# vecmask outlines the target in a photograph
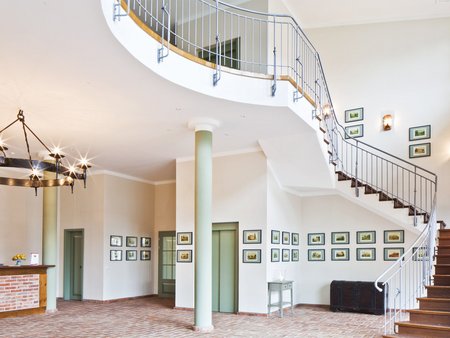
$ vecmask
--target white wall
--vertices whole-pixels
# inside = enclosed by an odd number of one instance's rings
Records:
[[[213,206],[212,223],[239,222],[239,291],[239,297],[238,312],[253,312],[265,313],[267,288],[266,279],[266,248],[264,244],[254,245],[242,245],[242,231],[246,229],[262,229],[262,243],[266,243],[267,233],[267,173],[266,160],[262,152],[213,158]],[[178,161],[177,166],[176,215],[177,231],[194,231],[194,161]],[[194,263],[190,264],[177,264],[176,271],[177,278],[176,287],[176,307],[192,308],[194,304],[193,292],[194,288]],[[244,247],[248,249],[262,249],[262,264],[242,264],[242,251]]]
[[[408,160],[408,128],[416,126],[431,124],[432,139],[422,141],[431,143],[431,157],[410,160],[416,164],[438,173],[438,218],[450,221],[450,148],[450,18],[440,19],[337,27],[307,30],[308,34],[319,51],[334,104],[342,122],[344,121],[344,110],[364,106],[364,141]],[[394,115],[393,131],[381,132],[381,118],[386,112]]]
[[[410,247],[418,236],[405,230],[405,244],[383,244],[384,230],[401,230],[399,227],[379,216],[339,196],[326,196],[303,198],[301,203],[302,225],[300,232],[300,299],[300,303],[315,304],[329,304],[329,287],[332,280],[375,281],[378,276],[394,262],[384,260],[383,251],[385,247],[402,247],[406,249]],[[356,248],[376,247],[376,261],[356,261]],[[356,231],[371,231],[376,230],[376,244],[356,244]],[[350,232],[350,245],[331,245],[331,232],[342,232],[345,231]],[[331,261],[331,248],[350,248],[350,261]],[[325,246],[307,246],[307,233],[325,233]],[[325,249],[325,262],[308,262],[308,249]]]

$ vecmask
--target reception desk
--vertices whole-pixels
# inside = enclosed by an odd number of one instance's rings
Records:
[[[47,299],[47,269],[55,266],[41,265],[24,265],[22,266],[0,266],[0,318],[11,317],[32,314],[43,313],[46,311]]]

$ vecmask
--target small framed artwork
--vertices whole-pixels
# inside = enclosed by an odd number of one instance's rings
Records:
[[[357,248],[357,260],[360,261],[375,261],[376,259],[376,248]]]
[[[298,247],[299,243],[299,234],[297,233],[292,233],[292,242],[291,240],[292,245],[297,245]]]
[[[294,262],[299,261],[299,250],[297,249],[292,249],[291,256],[292,261]]]
[[[121,247],[122,245],[122,241],[123,237],[122,236],[112,235],[110,237],[110,246],[115,247]]]
[[[280,260],[280,249],[276,248],[272,248],[271,251],[271,262],[279,262]]]
[[[431,138],[431,125],[423,125],[425,126],[421,126],[413,127],[409,128],[409,141],[415,141],[420,140],[427,139]]]
[[[244,230],[243,233],[243,243],[246,244],[260,244],[261,242],[261,230]]]
[[[290,233],[288,232],[282,232],[282,244],[284,244],[289,245],[290,243]]]
[[[126,246],[129,247],[137,247],[138,242],[138,238],[133,236],[127,236],[126,239]]]
[[[331,235],[331,244],[349,244],[350,238],[349,232],[332,232]]]
[[[404,243],[404,230],[385,230],[384,233],[384,243],[388,244],[391,243]]]
[[[290,250],[288,249],[282,249],[282,261],[285,262],[289,262],[290,260]]]
[[[349,256],[349,248],[333,248],[335,249],[331,249],[331,259],[334,261],[349,261],[350,257]]]
[[[323,249],[308,249],[308,261],[325,261],[325,250]]]
[[[280,231],[276,230],[272,230],[271,233],[271,243],[274,244],[279,244],[281,243],[280,238]]]
[[[349,123],[358,121],[362,121],[364,118],[364,108],[360,107],[362,108],[356,108],[348,110],[345,110],[345,123]]]
[[[243,252],[243,263],[261,263],[261,250],[259,249],[244,249]]]
[[[357,235],[356,233],[357,239],[357,244],[372,244],[376,243],[376,232],[374,231],[357,231]]]
[[[137,250],[126,250],[126,260],[129,261],[136,261],[137,259]]]
[[[364,135],[364,126],[363,124],[359,124],[357,125],[349,126],[345,127],[345,138],[347,139],[352,138],[356,138],[363,137]]]
[[[192,250],[177,250],[177,262],[180,263],[191,263],[192,261]]]
[[[110,261],[122,261],[122,250],[110,250]]]
[[[323,233],[309,233],[308,236],[308,245],[324,245],[325,243],[325,234]]]
[[[141,250],[140,253],[140,260],[143,261],[151,260],[151,251],[149,250]]]
[[[178,233],[177,234],[177,245],[192,245],[192,232],[180,232]]]
[[[384,248],[384,260],[387,261],[394,261],[399,259],[404,253],[404,248]]]
[[[416,261],[421,261],[428,258],[427,252],[427,248],[425,247],[413,247],[413,260]]]
[[[423,143],[419,144],[409,145],[409,158],[415,158],[426,157],[431,156],[431,143]]]
[[[151,238],[149,237],[141,237],[141,247],[151,247]]]

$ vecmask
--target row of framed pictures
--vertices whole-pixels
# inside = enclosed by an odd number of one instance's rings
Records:
[[[299,249],[281,249],[281,261],[283,262],[287,262],[291,261],[294,262],[298,262],[299,260]],[[271,251],[271,262],[280,262],[280,249],[278,248],[272,248]]]
[[[376,261],[376,248],[356,248],[356,257],[358,261]],[[350,261],[350,248],[331,248],[331,261]],[[394,261],[398,259],[402,256],[404,252],[404,248],[394,247],[390,247],[388,248],[384,248],[384,261]],[[325,249],[308,249],[308,261],[325,261]]]
[[[110,238],[110,246],[113,247],[122,247],[123,243],[123,236],[115,235],[111,235]],[[126,236],[126,247],[137,247],[138,245],[138,237],[134,236]],[[149,237],[141,237],[140,246],[145,248],[150,247],[151,247],[151,238]]]
[[[281,232],[277,230],[272,230],[271,233],[271,243],[273,244],[294,245],[299,245],[299,233],[292,233],[283,231]]]
[[[415,141],[427,139],[431,139],[431,125],[425,125],[421,126],[413,127],[409,128],[409,141]],[[409,145],[409,158],[415,158],[426,157],[431,156],[431,142],[424,143],[414,144]]]
[[[389,244],[404,243],[404,230],[384,230],[384,243]],[[376,244],[376,231],[356,231],[356,244]],[[350,244],[350,232],[331,232],[331,244]],[[325,245],[325,233],[308,233],[308,246],[317,245]]]
[[[110,250],[110,261],[122,261],[122,250]],[[125,257],[127,261],[137,261],[138,256],[137,251],[138,250],[126,250],[125,253]],[[140,250],[140,260],[142,261],[146,261],[151,260],[151,251],[149,250]]]

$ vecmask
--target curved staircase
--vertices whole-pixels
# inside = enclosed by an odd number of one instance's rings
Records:
[[[418,298],[419,304],[419,309],[408,310],[409,316],[409,321],[405,321],[395,322],[397,334],[382,336],[391,338],[398,337],[450,337],[450,229],[443,229],[445,223],[441,222],[441,228],[439,232],[435,269],[433,285],[427,286],[427,297]]]

